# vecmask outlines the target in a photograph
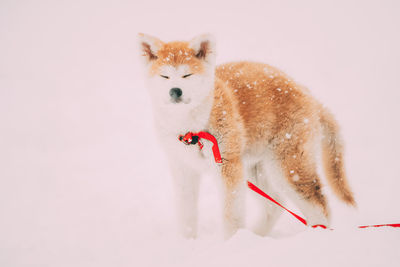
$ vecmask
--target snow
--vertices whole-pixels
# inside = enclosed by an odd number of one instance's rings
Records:
[[[200,5],[172,0],[167,2],[107,1],[3,1],[0,7],[0,267],[42,266],[62,267],[163,266],[399,266],[400,230],[395,228],[357,229],[357,225],[400,222],[399,203],[398,155],[400,139],[386,136],[400,136],[398,121],[399,108],[398,67],[400,37],[396,34],[399,23],[399,3],[395,1],[256,1],[251,3],[206,1]],[[340,123],[346,146],[345,162],[348,176],[358,204],[358,209],[354,210],[342,204],[327,190],[331,210],[333,231],[306,228],[287,214],[283,214],[269,237],[258,237],[247,229],[241,230],[227,242],[221,239],[220,205],[217,182],[210,177],[204,177],[201,190],[199,236],[197,240],[183,240],[176,233],[172,184],[165,158],[153,128],[150,97],[144,87],[142,66],[135,45],[138,32],[148,33],[167,41],[179,38],[188,39],[204,32],[213,32],[217,38],[217,63],[243,59],[264,62],[279,68],[304,85],[333,112]],[[257,214],[250,194],[248,200],[248,226]],[[298,212],[289,201],[286,206]]]

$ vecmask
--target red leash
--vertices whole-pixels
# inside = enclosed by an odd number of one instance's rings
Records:
[[[250,189],[264,197],[282,208],[292,215],[301,222],[305,225],[307,225],[307,223],[305,219],[291,211],[282,205],[270,196],[264,192],[259,188],[249,181],[247,181],[247,184]]]
[[[388,226],[389,227],[400,228],[400,224],[381,224],[379,225],[370,225],[362,226],[358,226],[358,228],[362,228],[363,230],[363,228],[380,227]]]
[[[291,211],[286,208],[270,196],[264,192],[259,188],[249,181],[247,181],[248,187],[255,192],[259,194],[284,209],[305,225],[307,225],[307,223],[305,219]],[[382,227],[390,227],[399,228],[400,224],[381,224],[377,225],[372,225],[358,226],[358,228],[365,229],[363,228]],[[324,225],[314,225],[311,227],[316,228],[318,227],[326,229],[328,228]],[[334,229],[329,229],[332,230]]]
[[[187,145],[193,145],[197,143],[200,149],[204,147],[200,139],[205,139],[211,141],[213,145],[212,149],[214,157],[216,163],[222,163],[222,160],[217,141],[214,136],[207,132],[203,132],[193,133],[189,132],[184,135],[180,135],[178,138],[179,140]],[[308,225],[306,220],[297,214],[291,211],[282,205],[255,185],[249,181],[247,181],[247,184],[250,189],[272,202],[285,210],[306,226]],[[361,229],[367,228],[388,227],[400,228],[400,224],[380,224],[378,225],[371,225],[357,226]],[[319,228],[327,229],[326,225],[313,225],[310,227],[314,228],[321,227]]]

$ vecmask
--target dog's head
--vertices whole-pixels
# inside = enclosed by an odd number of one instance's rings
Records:
[[[140,47],[144,64],[146,69],[147,85],[153,100],[157,106],[164,107],[174,107],[191,108],[196,106],[203,102],[210,94],[214,87],[215,55],[215,43],[212,35],[201,35],[187,42],[173,42],[165,43],[154,37],[143,34],[139,34]]]

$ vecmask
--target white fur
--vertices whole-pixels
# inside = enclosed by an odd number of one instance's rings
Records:
[[[284,200],[279,196],[283,195],[289,198],[300,210],[306,218],[308,225],[314,225],[319,224],[329,226],[329,219],[324,214],[322,208],[305,199],[298,193],[294,189],[289,183],[283,173],[281,164],[275,156],[270,148],[262,147],[259,146],[247,151],[244,156],[244,161],[246,173],[246,177],[262,190],[283,205],[284,205]],[[258,201],[259,205],[260,215],[257,222],[253,226],[253,231],[258,234],[263,236],[268,234],[272,230],[274,225],[278,219],[283,210],[283,209],[265,199],[256,193],[252,194]]]
[[[259,235],[264,236],[270,233],[279,217],[282,212],[281,208],[271,202],[267,201],[266,199],[255,192],[251,191],[250,194],[256,201],[256,206],[258,209],[258,218],[252,227],[254,232]],[[265,164],[261,161],[256,164],[248,164],[246,167],[246,175],[252,183],[256,185],[262,190],[282,204],[284,204],[283,200],[279,196],[276,192],[274,187],[270,180],[274,178],[270,173],[267,173]]]
[[[201,43],[206,42],[208,43],[209,47],[209,51],[206,56],[205,61],[205,63],[211,66],[215,65],[216,54],[215,52],[216,48],[215,44],[216,44],[214,36],[213,36],[209,34],[204,34],[193,38],[190,42],[190,47],[194,49],[197,53],[201,47]]]
[[[314,205],[309,201],[305,199],[298,193],[295,190],[289,183],[283,173],[281,164],[274,154],[273,154],[271,149],[267,149],[261,162],[264,170],[268,173],[267,182],[271,187],[273,193],[278,191],[280,195],[287,196],[300,210],[306,218],[308,225],[322,224],[323,225],[329,226],[329,221],[324,214],[322,208],[317,205]]]
[[[140,46],[144,43],[148,44],[150,47],[151,52],[154,54],[156,54],[159,49],[160,49],[162,45],[162,41],[155,37],[146,34],[140,33],[139,36],[139,46]],[[143,54],[140,58],[143,64],[148,67],[149,66],[151,62],[149,61],[147,56],[143,56]]]
[[[201,152],[197,145],[185,145],[178,140],[178,136],[191,132],[197,132],[206,130],[210,115],[213,102],[214,77],[215,65],[215,53],[208,53],[203,63],[205,70],[202,74],[196,73],[183,79],[183,76],[191,73],[189,66],[184,64],[175,68],[169,65],[164,65],[160,71],[160,75],[152,75],[148,75],[146,81],[153,102],[156,131],[167,155],[174,180],[178,216],[181,233],[188,238],[195,238],[197,233],[197,204],[199,180],[206,169],[218,174],[218,167],[215,163],[211,151],[212,143],[204,141],[205,148]],[[215,47],[211,36],[203,35],[192,40],[190,44],[195,51],[199,49],[201,42],[207,41],[210,46]],[[182,97],[183,101],[179,103],[172,102],[169,94],[170,88],[180,88],[183,92]],[[149,42],[152,51],[157,51],[157,40],[145,35],[139,41],[144,42]],[[164,79],[161,75],[168,76],[170,79]],[[145,67],[149,69],[151,65],[146,63]]]
[[[187,127],[187,122],[192,119],[185,117],[189,112],[193,116],[197,116],[194,112],[198,113],[198,108],[207,108],[203,111],[208,117],[211,109],[214,80],[214,76],[213,71],[209,70],[202,74],[194,74],[191,76],[183,78],[184,75],[191,73],[188,65],[181,65],[176,68],[169,65],[165,65],[160,69],[160,74],[169,77],[169,79],[165,79],[159,75],[151,76],[146,80],[146,84],[150,92],[155,110],[162,113],[167,112],[167,114],[174,115],[174,119],[184,119],[182,127]],[[172,103],[169,92],[172,88],[180,88],[182,91],[182,103]],[[207,122],[202,121],[200,127],[204,127]],[[171,125],[167,127],[173,129],[175,125]]]
[[[177,68],[167,65],[162,67],[159,75],[147,75],[147,84],[153,103],[156,129],[169,161],[175,185],[175,195],[177,199],[177,209],[181,234],[188,238],[195,238],[197,234],[197,204],[199,180],[205,170],[211,170],[215,175],[220,176],[217,165],[214,161],[211,150],[212,143],[204,141],[204,148],[201,152],[197,145],[185,145],[178,140],[178,136],[191,132],[205,131],[208,123],[213,102],[215,62],[215,44],[213,38],[208,35],[203,35],[193,39],[189,45],[196,51],[201,48],[201,42],[208,42],[210,51],[203,60],[205,72],[185,78],[183,76],[191,73],[188,65],[181,65]],[[328,221],[323,214],[322,209],[301,198],[289,184],[283,174],[281,165],[268,148],[259,146],[244,153],[243,160],[246,178],[252,178],[253,182],[263,190],[282,203],[276,192],[284,193],[297,204],[311,225],[316,224],[328,225]],[[244,226],[245,203],[244,198],[246,188],[244,182],[231,192],[222,192],[226,194],[230,194],[233,198],[232,221],[224,220],[225,237],[229,237],[239,228]],[[271,204],[257,196],[260,203],[261,215],[258,222],[254,227],[254,231],[262,236],[268,234],[282,211],[279,207]],[[149,43],[152,52],[156,52],[161,41],[151,36],[142,35],[140,41]],[[172,102],[169,93],[170,89],[175,87],[182,89],[182,101],[178,103]],[[145,63],[145,67],[150,68],[151,64]],[[161,75],[168,76],[170,79],[164,79]]]

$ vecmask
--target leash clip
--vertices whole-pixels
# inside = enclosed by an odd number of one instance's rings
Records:
[[[212,150],[213,152],[214,158],[216,163],[222,163],[222,159],[220,153],[217,140],[214,136],[207,132],[201,132],[195,133],[189,132],[184,135],[179,135],[178,139],[182,142],[187,145],[191,145],[198,144],[198,145],[201,150],[204,146],[200,139],[205,139],[212,142],[213,144]]]
[[[200,143],[199,136],[196,135],[190,132],[189,132],[184,135],[180,135],[178,138],[180,141],[187,145],[194,145],[198,143],[201,148],[204,146]]]

